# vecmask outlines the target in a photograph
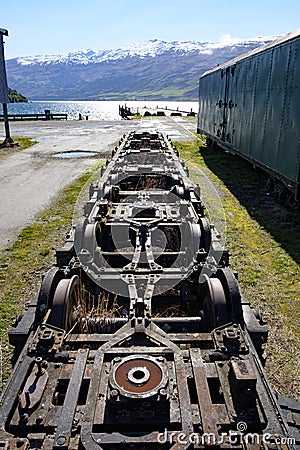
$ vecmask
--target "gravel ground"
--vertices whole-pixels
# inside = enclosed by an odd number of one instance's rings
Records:
[[[0,251],[12,245],[20,231],[26,226],[34,222],[35,215],[45,207],[58,191],[82,174],[95,158],[107,157],[123,133],[135,128],[156,128],[166,133],[172,138],[177,140],[190,138],[192,134],[186,129],[195,130],[195,122],[180,117],[173,120],[172,118],[132,120],[108,121],[62,121],[40,122],[11,122],[10,129],[12,136],[26,136],[38,141],[39,143],[23,151],[0,160]],[[63,152],[75,152],[92,152],[97,154],[93,157],[69,158],[60,158],[54,155]]]

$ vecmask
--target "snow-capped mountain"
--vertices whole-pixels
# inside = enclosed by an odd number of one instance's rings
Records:
[[[180,41],[168,42],[156,39],[137,43],[128,47],[106,50],[95,50],[76,51],[61,55],[32,56],[15,58],[7,61],[7,72],[10,86],[19,91],[30,99],[55,100],[118,98],[145,98],[152,99],[175,98],[196,99],[198,78],[204,71],[277,38],[279,36],[259,37],[248,39],[234,39],[229,35],[223,35],[217,43],[186,41]]]
[[[91,49],[83,51],[75,51],[60,55],[33,56],[17,58],[17,62],[22,65],[43,64],[81,64],[86,65],[92,63],[98,63],[121,60],[129,57],[130,58],[136,57],[141,58],[151,57],[153,58],[168,52],[186,54],[195,52],[201,54],[206,54],[210,55],[217,49],[228,47],[236,46],[244,48],[244,47],[263,44],[277,38],[279,36],[263,37],[259,37],[248,39],[235,39],[228,35],[223,35],[217,43],[204,43],[193,41],[180,41],[168,42],[156,39],[143,42],[138,42],[131,46],[108,50],[101,50],[95,51]]]

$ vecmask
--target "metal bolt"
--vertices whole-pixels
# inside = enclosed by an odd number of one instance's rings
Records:
[[[161,389],[160,389],[159,393],[161,397],[166,398],[167,396],[167,390],[163,388]]]
[[[64,436],[59,436],[57,440],[57,445],[59,446],[63,446],[66,442],[66,437]]]
[[[110,393],[111,397],[112,397],[116,398],[118,395],[118,391],[115,389],[113,389],[113,391],[112,389]]]
[[[35,362],[37,366],[37,375],[40,376],[44,373],[44,371],[42,367],[42,359],[41,357],[37,357],[35,360]]]

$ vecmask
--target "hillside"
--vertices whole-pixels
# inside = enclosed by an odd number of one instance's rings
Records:
[[[6,64],[9,83],[31,100],[117,100],[121,99],[132,100],[174,100],[197,100],[199,76],[216,65],[225,62],[272,40],[269,36],[244,40],[224,40],[218,43],[184,42],[168,42],[155,40],[139,43],[130,47],[113,50],[92,50],[72,52],[64,55],[25,57],[8,60]]]
[[[15,103],[24,102],[28,102],[28,100],[26,97],[19,93],[15,90],[8,88],[8,93],[9,103]]]

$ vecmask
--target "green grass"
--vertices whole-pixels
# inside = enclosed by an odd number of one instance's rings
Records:
[[[39,142],[31,139],[31,138],[20,136],[12,136],[13,141],[19,144],[18,148],[20,149],[18,150],[22,150],[24,149],[32,146],[38,143]]]
[[[38,143],[37,141],[31,139],[31,138],[20,136],[12,136],[13,141],[17,144],[16,146],[12,147],[0,148],[0,159],[6,157],[30,147]]]
[[[286,395],[300,397],[300,272],[299,268],[300,254],[300,214],[287,210],[267,194],[265,187],[265,178],[260,172],[256,172],[250,164],[238,157],[221,151],[207,148],[204,136],[199,136],[199,140],[187,143],[176,143],[181,157],[189,163],[191,177],[201,185],[206,182],[205,177],[200,175],[194,168],[200,167],[204,174],[212,181],[218,192],[227,226],[220,222],[226,232],[226,245],[231,254],[231,267],[238,271],[242,292],[261,313],[268,323],[270,329],[267,350],[268,357],[266,367],[268,376],[274,388]]]

